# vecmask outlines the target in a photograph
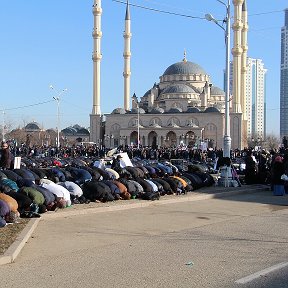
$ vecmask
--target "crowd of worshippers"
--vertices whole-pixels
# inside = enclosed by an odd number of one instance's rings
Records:
[[[90,203],[91,201],[100,202],[135,199],[154,200],[158,200],[161,196],[173,194],[184,194],[204,186],[210,186],[214,184],[214,179],[210,174],[194,168],[190,171],[181,171],[175,166],[168,162],[164,163],[156,162],[152,165],[145,165],[138,162],[138,166],[128,166],[124,167],[122,157],[123,156],[119,155],[112,160],[109,165],[102,159],[92,160],[88,156],[85,163],[84,158],[73,161],[68,165],[62,165],[62,161],[53,161],[53,165],[46,167],[31,165],[27,165],[23,166],[19,169],[10,169],[10,163],[6,163],[0,171],[0,226],[4,227],[7,223],[15,223],[20,216],[24,218],[41,217],[42,213],[68,207],[72,205]],[[9,162],[10,156],[5,159]],[[7,147],[5,145],[1,151]]]
[[[205,161],[206,158],[211,158],[213,161],[218,155],[219,157],[223,153],[222,149],[217,149],[203,150],[192,147],[181,146],[175,147],[164,147],[140,146],[139,148],[136,146],[121,145],[116,149],[122,152],[126,152],[131,159],[135,157],[148,160],[160,160],[181,159],[201,161]],[[15,146],[11,145],[11,151],[13,155],[25,157],[56,157],[54,156],[63,157],[77,157],[81,156],[92,157],[104,157],[110,149],[104,146],[92,145],[84,146],[86,145],[73,145],[69,147],[39,146],[27,146],[23,144],[19,146]]]
[[[244,158],[246,166],[245,169],[245,184],[256,184],[258,183],[270,185],[272,191],[274,185],[283,185],[287,194],[288,190],[288,148],[282,148],[278,150],[270,150],[269,152],[264,150],[258,151],[247,150]]]
[[[89,203],[91,201],[98,201],[103,202],[119,200],[127,200],[136,198],[150,200],[156,200],[167,194],[183,194],[205,186],[210,186],[214,184],[214,178],[208,173],[194,168],[187,171],[183,170],[167,161],[161,161],[172,158],[195,159],[204,162],[207,158],[214,159],[219,163],[223,155],[221,150],[209,150],[205,151],[170,148],[153,149],[149,147],[139,149],[131,147],[119,147],[118,152],[126,152],[130,159],[135,158],[139,160],[133,166],[123,167],[121,156],[114,157],[110,166],[100,158],[93,147],[88,148],[80,147],[71,148],[71,153],[67,150],[63,150],[62,158],[67,160],[61,161],[57,149],[53,148],[49,157],[37,157],[41,151],[30,150],[29,155],[22,159],[24,165],[19,169],[13,169],[13,159],[15,154],[4,141],[1,146],[0,165],[0,226],[5,226],[6,222],[15,223],[19,217],[40,217],[42,213],[68,207],[72,205]],[[231,159],[240,158],[244,159],[246,165],[245,174],[245,184],[264,183],[274,185],[282,184],[286,186],[287,180],[283,180],[283,174],[288,175],[288,153],[287,149],[267,151],[263,150],[255,151],[247,149],[242,151],[236,150],[231,153]],[[156,160],[152,163],[146,162],[142,160]],[[106,149],[102,154],[106,156]]]
[[[223,150],[216,147],[212,148],[212,147],[203,150],[196,147],[179,145],[174,147],[150,146],[121,145],[115,150],[122,152],[126,152],[131,160],[135,157],[148,160],[160,160],[183,159],[191,161],[197,161],[204,162],[210,159],[213,161],[217,158],[223,157]],[[43,146],[36,145],[28,146],[23,143],[17,146],[14,142],[11,142],[10,149],[13,156],[30,157],[54,157],[56,156],[60,158],[73,157],[79,157],[83,156],[88,157],[97,157],[101,158],[105,157],[111,148],[100,145],[101,146],[95,144],[85,145],[80,143],[69,146],[60,146],[60,147],[49,145],[41,145]],[[247,154],[251,152],[256,158],[264,152],[265,154],[273,156],[275,154],[286,154],[283,148],[267,150],[263,149],[254,150],[251,147],[249,148],[231,150],[230,158],[233,159],[240,157],[245,158]]]

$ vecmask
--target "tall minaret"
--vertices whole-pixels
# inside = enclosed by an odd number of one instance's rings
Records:
[[[100,138],[101,117],[100,102],[100,65],[102,56],[101,51],[101,40],[102,36],[101,25],[101,14],[102,16],[101,0],[94,0],[94,4],[92,10],[94,18],[94,27],[92,35],[93,37],[93,46],[94,48],[92,57],[93,63],[93,103],[92,112],[90,116],[90,141],[97,142]]]
[[[131,39],[132,35],[130,31],[131,25],[130,14],[129,5],[129,1],[127,0],[126,12],[125,21],[125,29],[123,34],[124,40],[124,51],[123,55],[124,59],[124,70],[123,74],[124,80],[124,109],[126,110],[130,110],[130,74],[131,76],[130,63],[131,53],[130,49]]]
[[[94,45],[94,49],[92,58],[93,62],[93,103],[92,114],[101,114],[100,109],[100,67],[102,55],[101,52],[101,40],[102,36],[101,25],[101,14],[102,16],[101,0],[94,0],[93,10],[94,20],[94,27],[92,35],[93,35]]]
[[[242,56],[242,51],[243,53],[241,38],[243,24],[242,21],[242,7],[244,0],[233,0],[234,8],[234,21],[233,25],[234,37],[234,46],[232,50],[233,58],[233,101],[232,112],[237,113],[242,113],[241,102],[241,84]]]
[[[247,120],[246,101],[246,88],[247,68],[247,56],[248,46],[247,41],[248,21],[247,8],[246,4],[246,0],[244,0],[242,7],[242,20],[243,24],[241,41],[242,43],[242,51],[243,49],[242,58],[241,81],[241,100],[242,116],[243,120]]]

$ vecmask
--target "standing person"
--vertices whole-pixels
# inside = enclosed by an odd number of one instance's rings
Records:
[[[249,185],[254,184],[256,184],[258,180],[257,178],[258,172],[258,166],[254,155],[253,155],[251,150],[248,150],[245,159],[246,168],[245,169],[245,183]]]
[[[116,172],[121,173],[122,170],[120,161],[122,158],[122,156],[121,155],[117,155],[117,157],[113,159],[111,167],[112,170],[113,168]]]
[[[285,166],[283,160],[283,158],[279,155],[277,155],[272,163],[271,172],[271,188],[275,185],[284,185],[284,182],[281,177],[284,173],[285,175]]]
[[[6,142],[2,142],[0,153],[0,166],[3,170],[8,169],[11,167],[12,159],[12,154],[9,148],[7,143]]]

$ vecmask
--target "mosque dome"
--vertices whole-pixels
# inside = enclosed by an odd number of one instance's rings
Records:
[[[189,107],[186,112],[189,113],[200,113],[201,112],[199,108],[195,107]]]
[[[131,114],[138,114],[138,108],[134,108],[132,109],[131,110]],[[139,114],[145,114],[146,112],[143,108],[139,108]]]
[[[163,114],[164,113],[164,109],[159,107],[156,107],[152,109],[150,113],[153,114]]]
[[[168,113],[182,113],[182,109],[178,107],[173,107],[169,109]]]
[[[171,65],[166,69],[163,75],[163,76],[167,75],[184,74],[198,74],[207,75],[207,74],[203,68],[197,64],[189,61],[182,61]]]
[[[172,85],[165,88],[161,94],[180,93],[195,93],[195,90],[191,87],[187,85],[183,84],[174,84],[176,85]]]
[[[38,123],[34,122],[30,122],[32,123],[28,123],[25,127],[24,129],[27,131],[37,131],[41,130]]]
[[[77,134],[86,135],[90,135],[89,131],[85,128],[82,127],[77,130]]]
[[[75,126],[71,126],[64,128],[66,129],[61,130],[61,132],[65,135],[71,135],[69,136],[74,135],[90,135],[89,131],[85,128],[78,125],[73,125]]]
[[[151,89],[150,89],[147,91],[146,92],[143,96],[144,97],[148,97],[151,93]]]
[[[216,113],[214,112],[219,113],[221,112],[215,107],[208,107],[207,110],[206,108],[204,112],[207,113]]]
[[[126,110],[123,108],[115,108],[112,112],[111,114],[126,114]]]
[[[225,95],[225,92],[221,89],[219,87],[213,86],[211,88],[211,93],[210,91],[211,95]]]
[[[68,127],[64,129],[62,131],[60,131],[66,135],[75,135],[77,133],[77,129],[73,127]]]

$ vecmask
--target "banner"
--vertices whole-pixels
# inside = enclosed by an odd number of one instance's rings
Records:
[[[14,162],[14,169],[20,169],[21,161],[21,157],[15,157]]]

